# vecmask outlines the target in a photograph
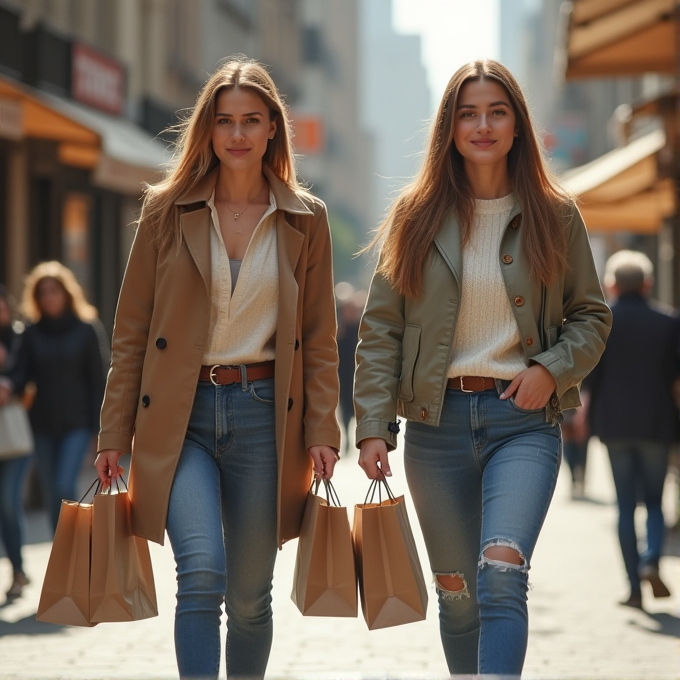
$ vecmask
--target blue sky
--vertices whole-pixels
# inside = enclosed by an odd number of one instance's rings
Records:
[[[431,108],[435,109],[453,72],[465,62],[479,58],[499,58],[499,0],[393,0],[393,22],[396,32],[421,35],[423,42],[422,59],[427,70],[433,101]]]

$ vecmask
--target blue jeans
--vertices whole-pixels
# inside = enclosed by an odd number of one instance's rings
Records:
[[[17,458],[0,461],[0,535],[3,540],[7,554],[14,572],[23,572],[21,549],[25,532],[25,516],[23,506],[23,495],[26,477],[32,459],[29,455]]]
[[[665,528],[662,506],[662,495],[669,462],[670,448],[667,444],[641,441],[606,441],[613,474],[619,511],[618,533],[625,566],[632,592],[640,593],[639,568],[648,565],[658,567],[661,554]],[[647,549],[640,555],[638,549],[638,543],[635,529],[634,516],[638,498],[643,498],[647,511]]]
[[[277,545],[277,457],[275,440],[274,381],[268,378],[243,385],[215,386],[208,382],[199,382],[184,444],[171,491],[167,522],[167,530],[176,561],[178,586],[175,622],[175,645],[180,678],[217,678],[221,658],[220,624],[221,607],[223,602],[227,616],[226,659],[227,676],[263,677],[267,665],[273,634],[271,592]]]
[[[496,389],[473,394],[447,390],[439,427],[413,422],[407,422],[405,441],[405,468],[409,487],[423,533],[438,593],[441,638],[449,670],[452,674],[477,674],[520,675],[525,658],[528,632],[527,594],[530,560],[555,488],[561,457],[561,427],[545,421],[545,410],[527,411],[519,409],[512,400],[500,401]],[[488,558],[483,552],[494,545],[516,550],[524,563],[517,565]],[[459,576],[464,582],[464,590],[446,590],[438,580],[438,576]]]
[[[34,433],[35,455],[35,460],[47,511],[54,531],[58,521],[62,499],[73,500],[80,500],[76,496],[76,486],[82,465],[94,435],[92,431],[86,428],[71,430],[59,438],[40,433]]]

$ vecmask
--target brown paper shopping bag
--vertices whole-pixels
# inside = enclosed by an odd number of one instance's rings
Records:
[[[89,596],[90,580],[91,540],[93,505],[81,503],[92,488],[93,484],[80,502],[63,500],[40,597],[36,618],[41,621],[64,625],[85,626],[97,625],[90,622]]]
[[[342,507],[330,481],[324,481],[327,495],[326,499],[318,495],[319,483],[316,484],[316,493],[308,493],[298,547],[291,598],[304,616],[356,617],[358,612],[356,573],[352,541],[346,507]]]
[[[418,554],[407,514],[403,496],[395,498],[384,480],[375,480],[371,485],[365,503],[356,505],[352,532],[356,554],[362,610],[367,624],[370,630],[425,620],[428,596]],[[383,501],[380,492],[381,485],[385,487],[388,497]],[[379,493],[379,500],[375,504],[372,499],[377,488]]]
[[[147,540],[132,534],[130,520],[130,503],[127,491],[115,493],[110,492],[105,494],[97,494],[94,499],[92,534],[92,557],[90,587],[90,620],[94,622],[113,622],[138,620],[154,617],[158,614],[154,579]]]

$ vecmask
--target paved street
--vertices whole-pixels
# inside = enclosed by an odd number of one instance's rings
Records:
[[[628,594],[615,533],[616,514],[610,473],[604,451],[595,443],[590,452],[586,501],[570,501],[566,467],[562,472],[556,495],[532,563],[530,601],[530,641],[524,678],[587,678],[680,680],[680,540],[676,533],[669,543],[669,555],[662,564],[662,574],[675,594],[671,599],[653,601],[650,591],[644,590],[646,612],[616,606],[616,601]],[[170,548],[151,545],[160,609],[159,618],[128,624],[101,624],[91,629],[63,628],[34,621],[40,586],[50,547],[44,540],[47,520],[39,514],[31,516],[31,543],[25,549],[27,570],[33,581],[21,600],[0,609],[0,678],[172,678],[176,675],[173,646],[174,570]],[[408,679],[436,679],[448,677],[439,641],[435,599],[431,589],[427,622],[369,632],[361,616],[357,619],[304,618],[289,600],[296,546],[288,545],[278,557],[274,590],[275,637],[268,678],[313,680]],[[367,485],[353,459],[340,462],[335,484],[341,498],[347,505],[362,501]],[[407,491],[398,455],[394,455],[394,492]],[[0,590],[4,591],[11,575],[6,559],[0,560]],[[410,514],[424,561],[425,555],[412,508]],[[668,494],[668,521],[672,520],[672,500]]]

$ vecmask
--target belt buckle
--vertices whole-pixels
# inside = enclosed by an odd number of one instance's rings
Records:
[[[212,384],[219,387],[219,383],[217,381],[217,377],[215,373],[215,370],[221,366],[218,363],[217,365],[213,365],[211,368],[209,377]]]
[[[459,376],[460,386],[461,391],[465,393],[472,393],[475,391],[473,390],[468,390],[464,388],[464,376]]]

